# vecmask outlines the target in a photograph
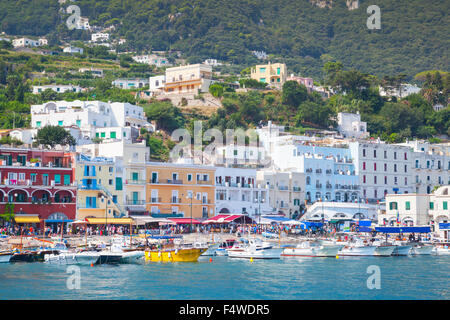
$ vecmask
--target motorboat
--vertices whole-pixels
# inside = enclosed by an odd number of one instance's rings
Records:
[[[202,253],[204,253],[208,248],[197,248],[191,247],[193,248],[164,248],[152,250],[145,250],[145,261],[160,262],[196,262]]]
[[[418,242],[414,243],[410,243],[412,244],[411,254],[414,255],[431,255],[434,248],[434,246],[429,244],[425,244]]]
[[[16,249],[11,253],[13,253],[11,257],[10,258],[9,262],[34,262],[38,260],[36,260],[37,252],[29,251],[28,250],[22,251]]]
[[[44,257],[44,261],[49,264],[68,265],[87,265],[96,264],[100,257],[100,253],[96,251],[82,251],[80,252],[64,252],[57,254],[46,254]]]
[[[109,251],[107,250],[100,252],[100,257],[96,264],[111,263],[137,263],[141,261],[145,255],[144,251],[133,248],[128,246],[124,243],[118,242],[113,242]]]
[[[361,240],[357,240],[356,242],[346,244],[338,253],[338,256],[374,256],[377,248],[377,246],[371,245],[365,243]]]
[[[432,254],[437,255],[450,255],[450,247],[449,243],[444,243],[446,244],[436,244],[433,250],[432,249]]]
[[[3,251],[5,252],[0,252],[0,263],[9,263],[11,258],[13,254],[9,251]]]
[[[376,249],[374,255],[377,256],[392,256],[392,254],[395,248],[395,246],[386,242],[382,242],[381,240],[376,240],[372,242],[372,245],[376,246]]]
[[[275,248],[269,243],[261,240],[257,238],[253,238],[247,240],[243,239],[238,243],[228,250],[228,257],[231,258],[261,259],[280,259],[282,253],[284,249],[282,248]]]
[[[407,256],[411,253],[412,245],[398,241],[396,241],[394,242],[395,248],[392,255],[397,256]]]
[[[216,251],[219,247],[220,243],[210,244],[205,244],[197,243],[193,246],[197,247],[202,248],[206,246],[207,248],[207,250],[200,256],[214,256],[216,255]]]
[[[219,244],[218,248],[216,249],[215,254],[218,256],[228,256],[228,249],[229,249],[233,247],[235,242],[237,242],[233,239],[229,239]]]
[[[329,244],[325,245],[311,245],[311,242],[307,241],[303,241],[303,242],[299,244],[295,247],[286,247],[283,251],[281,255],[285,257],[292,256],[320,257],[336,257],[341,247],[340,245],[333,245]]]

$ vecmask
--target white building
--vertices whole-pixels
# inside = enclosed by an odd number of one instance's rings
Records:
[[[263,147],[253,146],[249,146],[233,144],[230,144],[216,148],[216,153],[212,163],[218,165],[248,167],[262,167],[270,164],[270,158],[266,158],[266,152]]]
[[[149,80],[147,79],[138,79],[140,78],[130,79],[121,78],[114,80],[112,83],[113,86],[123,89],[132,89],[141,88],[145,87],[149,85]]]
[[[450,240],[450,201],[450,183],[449,185],[441,187],[434,191],[430,196],[430,200],[429,209],[428,213],[431,220],[431,223],[434,227],[434,231],[438,233],[440,236],[448,241]]]
[[[149,78],[149,90],[151,93],[156,95],[157,94],[162,93],[164,92],[165,84],[165,75],[157,75],[159,76],[154,76]]]
[[[32,89],[33,94],[39,94],[43,92],[48,89],[53,90],[53,91],[58,93],[73,92],[78,93],[83,91],[86,90],[78,86],[70,85],[44,85],[42,86],[33,86]]]
[[[358,111],[358,114],[340,112],[338,115],[338,130],[340,134],[347,138],[365,138],[369,136],[369,134],[367,131],[367,123],[361,121],[361,117]]]
[[[391,144],[387,144],[378,140],[379,141],[351,142],[349,143],[351,154],[355,165],[356,175],[359,176],[359,182],[362,192],[362,197],[370,202],[376,202],[383,199],[386,194],[401,194],[414,192],[412,177],[413,168],[412,167],[412,148],[400,145]]]
[[[269,205],[274,209],[273,214],[280,214],[289,217],[301,216],[304,207],[305,193],[305,174],[298,172],[284,172],[275,170],[271,170],[261,170],[257,171],[257,179],[256,183],[262,187],[268,189],[269,197]]]
[[[80,17],[77,21],[76,19],[75,29],[80,30],[91,30],[91,28],[89,24],[89,19],[85,17]]]
[[[91,34],[91,41],[94,42],[101,42],[108,41],[109,39],[109,34],[107,33],[97,32],[99,33],[95,33]]]
[[[151,54],[152,55],[147,55],[133,56],[132,59],[137,62],[140,63],[151,65],[155,65],[157,67],[165,67],[173,65],[168,61],[167,57],[162,57],[157,55]]]
[[[77,72],[84,73],[88,72],[92,74],[92,76],[97,77],[103,77],[104,74],[102,69],[90,68],[80,68]]]
[[[419,93],[421,89],[418,86],[409,84],[401,84],[398,88],[384,89],[384,88],[380,86],[379,88],[379,92],[380,96],[393,96],[399,98],[403,98],[409,96],[410,94]]]
[[[76,47],[72,46],[68,46],[63,49],[63,52],[73,54],[83,54],[84,50],[83,48]]]
[[[40,45],[38,40],[35,40],[27,38],[19,38],[17,39],[13,39],[12,43],[14,47],[14,48],[25,47],[37,47]]]
[[[86,140],[94,138],[98,128],[115,127],[132,127],[136,128],[147,127],[151,127],[147,121],[142,107],[129,104],[116,102],[112,103],[107,103],[99,101],[81,101],[77,100],[72,102],[62,101],[52,102],[48,102],[41,105],[31,105],[31,127],[38,129],[48,125],[68,127],[66,126],[76,126],[80,128]],[[123,132],[120,132],[121,136],[117,133],[110,138],[122,140],[127,140],[127,137],[123,137]]]
[[[340,203],[323,201],[325,202],[316,202],[310,206],[305,214],[302,218],[302,220],[315,221],[313,220],[328,222],[332,220],[337,221],[349,221],[357,219],[368,219],[376,221],[378,216],[377,210],[379,210],[381,206],[363,203],[347,202],[342,202]]]
[[[216,60],[218,59],[206,59],[203,63],[203,64],[213,66],[213,67],[222,65],[222,63],[220,63]]]
[[[256,183],[256,169],[251,169],[217,167],[215,184],[216,186],[216,213],[247,214],[254,216],[262,214],[271,214],[273,211],[269,204],[269,189]]]

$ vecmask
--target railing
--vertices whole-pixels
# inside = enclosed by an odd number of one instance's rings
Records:
[[[316,188],[322,188],[322,184],[316,184]]]
[[[154,197],[150,198],[150,203],[160,203],[161,201],[161,197]]]
[[[278,186],[278,189],[284,191],[288,190],[288,187],[286,186]]]
[[[318,173],[322,173],[322,170],[320,169],[316,169],[315,172]]]
[[[293,187],[293,191],[296,192],[300,192],[301,190],[301,188],[299,187]]]
[[[126,204],[129,205],[145,205],[145,200],[126,200]]]
[[[98,205],[94,206],[88,206],[85,204],[77,203],[77,208],[80,209],[100,209]]]
[[[181,198],[175,197],[171,197],[171,203],[181,203]]]
[[[212,185],[212,181],[210,180],[205,180],[207,181],[201,180],[197,180],[197,184],[206,185]]]
[[[146,184],[146,180],[132,179],[131,180],[127,180],[126,183],[127,184],[140,185],[144,185]]]
[[[332,174],[332,170],[328,169],[326,170],[326,174]]]
[[[209,199],[202,199],[202,204],[211,204],[211,200]]]

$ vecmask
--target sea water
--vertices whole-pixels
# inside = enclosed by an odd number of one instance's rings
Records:
[[[59,266],[42,263],[28,263],[0,264],[0,299],[201,299],[227,300],[234,299],[273,299],[278,300],[333,299],[450,299],[450,256],[409,256],[407,257],[354,257],[324,258],[283,258],[279,260],[244,260],[225,257],[213,257],[211,263],[209,257],[201,257],[197,263],[155,263],[83,266],[79,266],[79,290],[68,284],[73,271],[67,270],[67,266]],[[370,266],[379,267],[378,289],[368,284],[374,275]]]

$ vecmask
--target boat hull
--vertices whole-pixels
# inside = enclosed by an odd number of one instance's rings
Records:
[[[433,254],[438,255],[450,255],[450,248],[435,248],[432,252]]]
[[[294,256],[317,257],[336,257],[341,247],[342,246],[320,246],[322,247],[300,248],[288,248],[284,249],[282,254],[280,255],[285,257]]]
[[[375,255],[376,246],[364,246],[360,247],[345,247],[341,249],[338,253],[338,256],[371,256]]]
[[[406,256],[410,254],[412,246],[408,245],[399,245],[397,246],[396,246],[393,252],[393,255],[396,256]]]
[[[430,245],[425,245],[427,246],[416,246],[411,249],[411,254],[416,255],[431,255],[434,248],[434,247]]]
[[[159,251],[145,251],[145,261],[160,262],[196,262],[202,253],[204,253],[208,248],[190,248],[188,249],[180,249],[176,250],[176,249],[171,250]]]
[[[16,254],[13,254],[9,261],[10,262],[35,262],[36,260],[36,254],[32,253],[20,253]]]
[[[228,257],[231,258],[235,258],[256,259],[280,259],[282,253],[284,249],[282,248],[269,248],[271,249],[255,250],[228,250]]]
[[[138,263],[142,261],[145,255],[145,252],[143,251],[132,251],[130,252],[124,252],[120,261],[120,263],[130,264],[134,263]]]
[[[46,263],[60,265],[87,265],[96,264],[99,258],[100,254],[96,252],[83,252],[79,253],[64,253],[56,255],[57,254],[48,254],[44,256],[44,260]]]
[[[9,263],[12,256],[12,254],[0,254],[0,263]]]
[[[214,256],[216,255],[216,251],[219,247],[219,244],[215,244],[208,247],[208,249],[200,256]]]
[[[374,255],[379,256],[390,256],[392,255],[395,248],[395,246],[391,246],[387,245],[388,246],[377,246]]]

